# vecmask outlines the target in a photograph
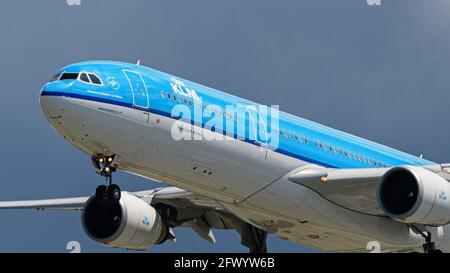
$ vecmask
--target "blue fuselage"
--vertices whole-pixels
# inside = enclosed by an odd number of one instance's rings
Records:
[[[101,61],[92,61],[70,65],[60,70],[54,79],[42,88],[41,96],[60,96],[100,102],[136,109],[175,119],[181,119],[216,132],[222,133],[252,144],[270,148],[279,153],[305,161],[327,167],[338,168],[375,168],[403,165],[435,165],[435,163],[313,122],[280,111],[276,123],[273,112],[269,111],[265,119],[259,110],[242,115],[227,110],[230,106],[245,105],[252,105],[260,109],[258,104],[208,87],[143,66],[119,62]],[[186,109],[191,110],[192,116],[187,117],[185,112],[173,110],[182,105]],[[278,139],[275,146],[268,143],[276,137]],[[199,110],[203,114],[194,117]]]

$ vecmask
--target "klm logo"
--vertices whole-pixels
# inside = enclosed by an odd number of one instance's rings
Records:
[[[144,217],[143,221],[142,219],[142,224],[149,226],[150,223],[148,217]]]
[[[439,197],[440,199],[445,201],[446,199],[447,201],[447,197],[444,191],[441,191],[439,195]]]
[[[120,83],[112,76],[111,76],[106,79],[107,85],[111,87],[113,90],[117,91],[120,87]]]
[[[180,80],[173,78],[169,79],[171,80],[170,84],[172,88],[173,91],[178,94],[184,96],[189,97],[195,100],[199,100],[199,98],[195,90],[189,88]]]

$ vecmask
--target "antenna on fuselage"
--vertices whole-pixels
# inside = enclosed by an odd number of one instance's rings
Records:
[[[423,159],[423,154],[420,154],[419,158]]]
[[[139,58],[136,65],[140,66],[140,60]]]

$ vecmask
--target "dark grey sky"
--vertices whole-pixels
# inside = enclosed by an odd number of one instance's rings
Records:
[[[89,195],[101,181],[94,172],[89,159],[53,132],[40,110],[38,103],[39,89],[58,68],[70,63],[92,59],[107,59],[134,62],[140,59],[142,64],[266,104],[278,104],[282,110],[418,155],[422,153],[428,159],[439,162],[450,162],[449,134],[450,102],[450,2],[445,0],[409,1],[405,0],[385,1],[378,7],[369,7],[364,0],[288,0],[276,1],[254,0],[160,0],[156,1],[82,0],[80,7],[68,6],[65,0],[3,1],[0,10],[0,76],[2,84],[0,106],[1,191],[0,200]],[[67,241],[76,240],[82,244],[82,251],[112,251],[89,240],[82,230],[78,213],[21,211],[0,211],[0,252],[29,251],[64,252]],[[233,232],[216,232],[218,243],[212,247],[190,231],[179,229],[177,244],[168,243],[149,250],[170,252],[187,251],[221,251],[240,252],[247,250],[239,245],[239,237]],[[120,174],[117,179],[125,190],[145,189],[156,185],[130,175]],[[309,251],[304,247],[271,237],[268,244],[271,251]]]

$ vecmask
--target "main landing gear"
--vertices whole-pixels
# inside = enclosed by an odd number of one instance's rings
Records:
[[[432,237],[430,232],[428,231],[427,230],[426,235],[423,233],[420,235],[424,236],[424,237],[426,241],[423,245],[424,252],[427,253],[442,253],[442,251],[436,248],[435,244],[436,243],[432,242]]]
[[[418,234],[419,234],[425,239],[425,243],[422,245],[425,253],[442,253],[442,251],[441,250],[436,248],[435,244],[432,240],[432,235],[430,231],[424,230],[421,229],[414,225],[411,225],[412,230]]]
[[[97,173],[106,178],[106,185],[101,185],[96,188],[95,196],[98,201],[103,203],[114,202],[119,202],[121,197],[121,190],[119,186],[115,184],[112,184],[112,175],[117,169],[119,165],[120,157],[116,155],[108,156],[102,155],[101,154],[92,156],[92,163],[97,169]]]
[[[247,247],[248,248],[250,253],[267,253],[267,243],[266,245],[267,237],[267,232],[247,223],[243,223],[241,235],[241,244]]]

